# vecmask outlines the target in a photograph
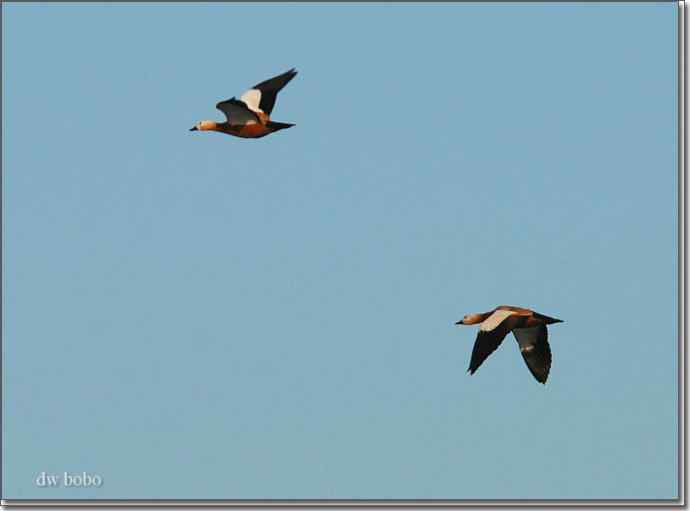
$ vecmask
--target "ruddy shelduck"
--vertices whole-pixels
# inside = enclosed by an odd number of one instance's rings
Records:
[[[270,115],[275,103],[278,92],[291,80],[296,76],[297,72],[294,68],[286,72],[256,85],[241,95],[240,99],[233,98],[217,103],[216,107],[224,113],[227,119],[224,123],[208,120],[199,121],[190,131],[215,131],[243,138],[260,138],[274,132],[294,126],[294,124],[270,121]]]
[[[456,325],[470,325],[480,323],[479,331],[474,346],[468,370],[472,375],[490,354],[496,350],[508,333],[512,331],[517,341],[522,355],[528,368],[536,380],[545,385],[551,366],[552,358],[548,339],[547,325],[564,321],[549,317],[525,308],[502,305],[489,312],[465,315]]]

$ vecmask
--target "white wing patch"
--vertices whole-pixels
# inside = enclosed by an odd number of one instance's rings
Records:
[[[259,112],[263,113],[259,106],[261,99],[261,91],[257,89],[250,89],[243,94],[239,99],[247,105],[249,109],[255,112]]]
[[[514,311],[506,310],[496,310],[485,320],[481,323],[480,327],[480,331],[492,331],[498,326],[508,317],[516,313]]]
[[[538,341],[539,331],[540,330],[539,325],[535,327],[527,328],[514,329],[513,332],[518,343],[520,347],[521,352],[528,352],[533,350]]]

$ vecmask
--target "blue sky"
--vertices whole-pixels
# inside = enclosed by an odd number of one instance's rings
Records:
[[[538,498],[672,498],[676,496],[677,255],[676,14],[675,4],[230,4],[3,4],[3,498],[408,498],[431,499]],[[477,329],[452,326],[462,316],[504,303],[525,306],[566,321],[549,329],[554,364],[546,387],[532,380],[510,336],[471,378],[466,371]],[[187,131],[199,119],[222,119],[214,104],[294,66],[300,73],[280,94],[272,117],[297,126],[257,141]],[[100,474],[101,488],[38,488],[33,481],[42,472]]]

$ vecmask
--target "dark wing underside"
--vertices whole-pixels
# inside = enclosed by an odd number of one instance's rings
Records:
[[[515,320],[514,316],[508,316],[498,325],[490,331],[479,330],[474,346],[468,370],[472,375],[477,370],[490,354],[496,350],[512,327]]]
[[[519,345],[523,357],[528,368],[536,380],[543,384],[547,381],[552,361],[551,351],[548,342],[548,333],[546,325],[540,324],[534,327],[528,328],[513,329],[513,333]]]
[[[253,89],[259,90],[261,94],[260,96],[259,107],[262,111],[268,115],[270,115],[274,106],[278,92],[291,80],[296,76],[297,72],[294,68],[284,73],[264,81],[254,86]]]
[[[233,97],[233,98],[217,103],[216,108],[223,112],[226,116],[228,123],[232,125],[238,125],[242,126],[254,122],[259,122],[259,119],[256,113],[252,112],[245,103]]]

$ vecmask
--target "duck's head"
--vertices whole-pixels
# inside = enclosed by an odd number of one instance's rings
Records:
[[[207,120],[203,120],[199,122],[196,125],[190,129],[190,131],[204,131],[215,130],[218,124],[214,121]]]
[[[478,314],[467,314],[460,320],[455,323],[457,325],[469,325],[476,324],[482,322],[486,315]]]

